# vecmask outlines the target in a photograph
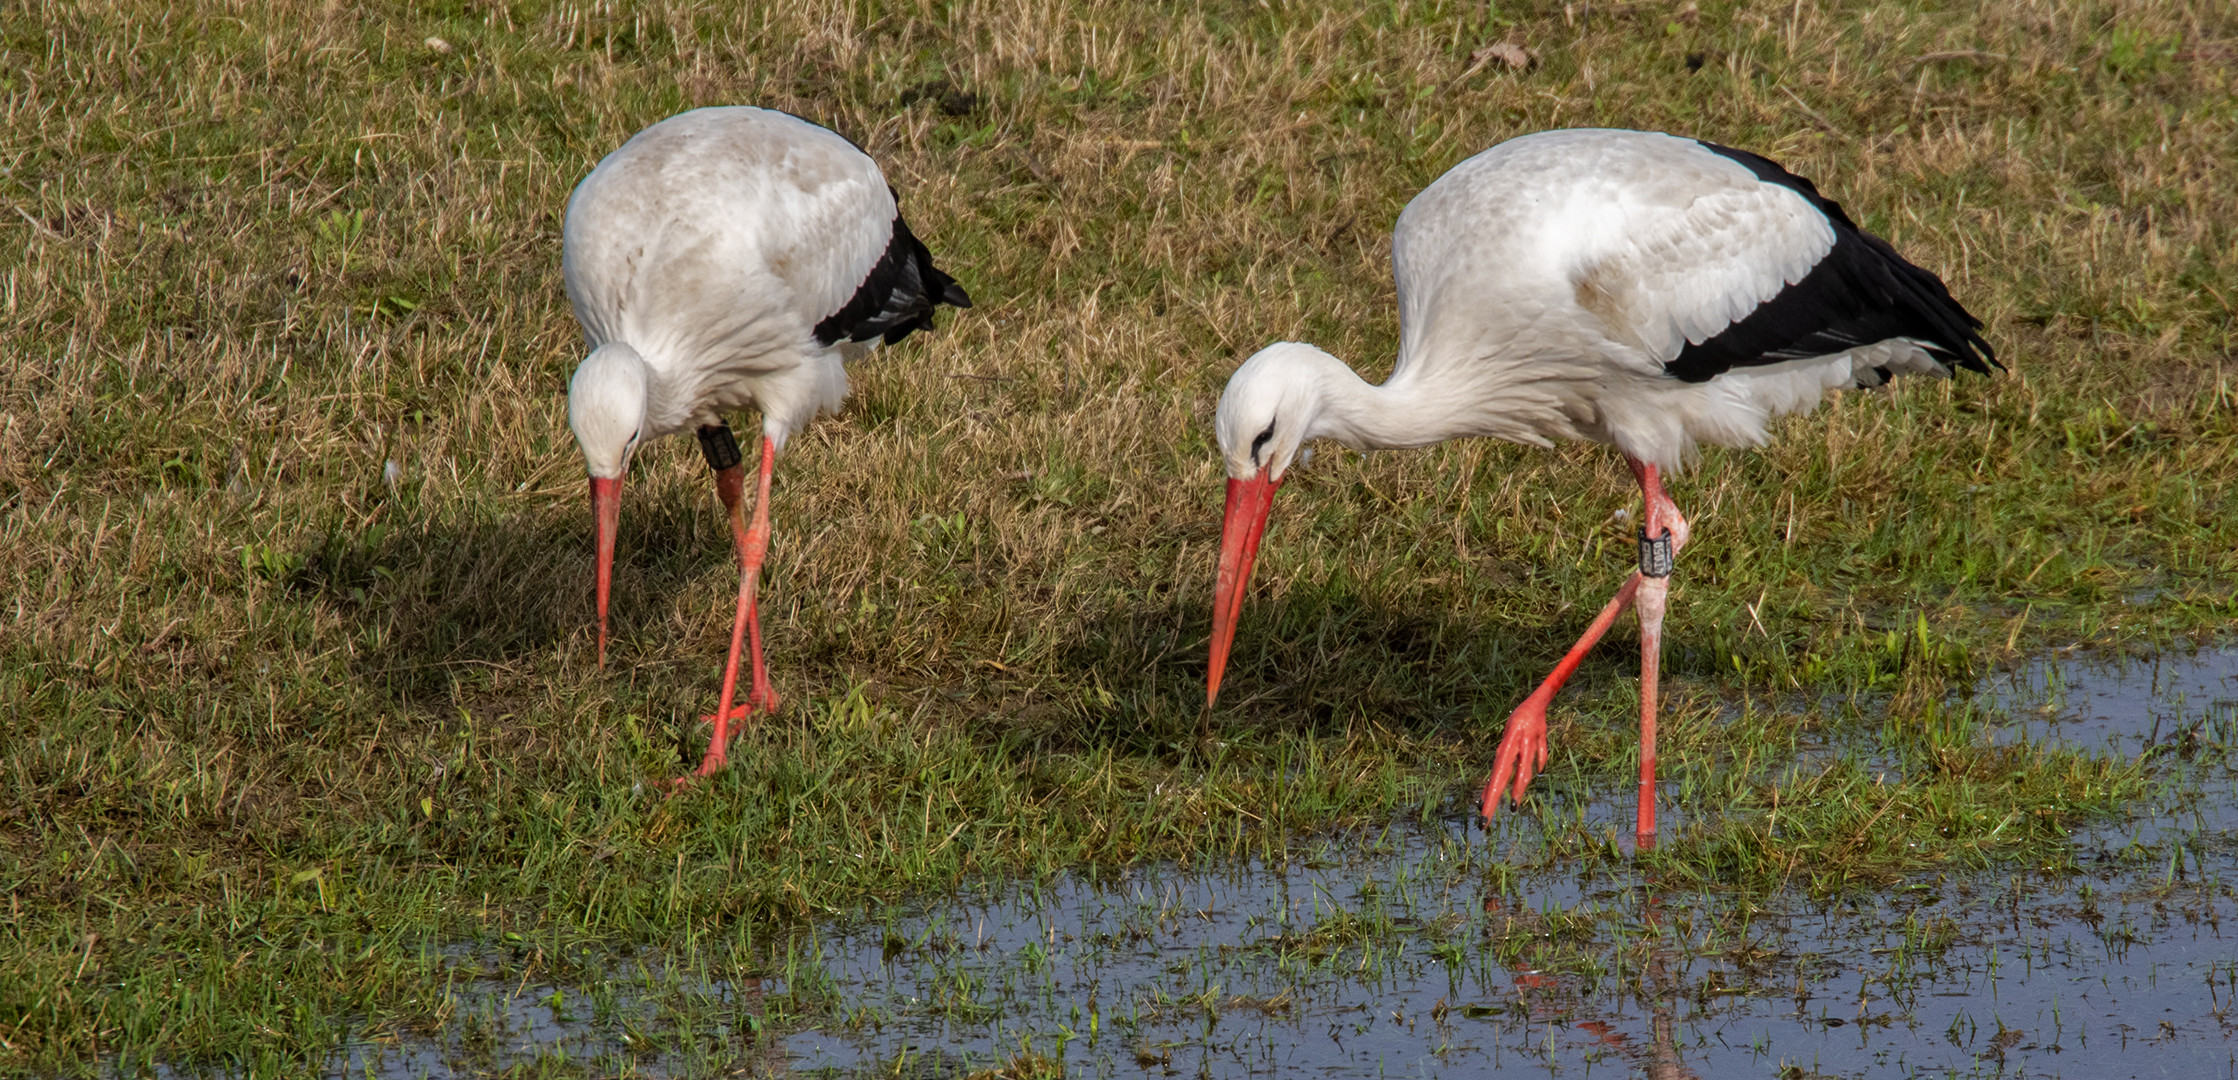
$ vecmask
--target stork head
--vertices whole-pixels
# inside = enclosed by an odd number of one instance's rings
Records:
[[[1332,370],[1357,378],[1339,359],[1313,346],[1289,341],[1268,346],[1249,358],[1232,375],[1218,403],[1215,420],[1216,435],[1230,480],[1263,476],[1278,485],[1320,419],[1324,403],[1324,386]]]
[[[1358,380],[1340,360],[1313,346],[1285,341],[1270,345],[1246,360],[1231,377],[1218,404],[1215,420],[1216,434],[1228,476],[1226,502],[1214,603],[1207,690],[1207,708],[1216,700],[1244,594],[1274,496],[1319,417],[1324,402],[1323,387],[1332,367]]]
[[[610,342],[597,348],[578,366],[569,387],[569,421],[587,464],[596,535],[596,605],[599,622],[599,663],[603,666],[607,637],[607,616],[613,554],[618,526],[622,482],[631,456],[644,435],[650,375],[642,358],[626,344]]]

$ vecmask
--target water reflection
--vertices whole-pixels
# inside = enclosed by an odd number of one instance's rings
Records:
[[[1522,965],[1510,970],[1511,984],[1522,1014],[1530,1024],[1565,1024],[1589,1037],[1592,1045],[1578,1044],[1589,1052],[1607,1049],[1637,1068],[1649,1080],[1700,1080],[1700,1074],[1686,1065],[1679,1042],[1678,1003],[1683,990],[1679,976],[1684,969],[1677,946],[1663,933],[1660,895],[1651,881],[1642,913],[1649,934],[1639,980],[1631,988],[1633,1001],[1647,1010],[1647,1041],[1643,1047],[1625,1027],[1628,1018],[1620,1013],[1600,1015],[1590,994],[1567,979]],[[1501,896],[1486,897],[1484,911],[1498,918],[1507,905]]]
[[[2186,733],[2238,722],[2238,648],[2212,648],[2189,654],[2171,653],[2139,657],[2056,656],[2038,659],[1984,680],[1980,695],[1985,704],[2014,720],[1997,732],[2001,739],[2058,742],[2082,748],[2108,748],[2129,755],[2180,741]]]

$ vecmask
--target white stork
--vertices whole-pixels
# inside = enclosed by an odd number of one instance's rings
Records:
[[[596,528],[599,662],[604,665],[611,570],[623,478],[635,448],[647,440],[695,428],[729,516],[742,570],[736,612],[712,739],[697,775],[723,768],[732,721],[779,707],[763,661],[756,591],[769,540],[768,504],[774,458],[792,433],[841,403],[847,387],[843,360],[932,326],[935,304],[970,307],[968,296],[910,231],[876,162],[842,136],[788,114],[748,106],[685,111],[640,132],[598,164],[570,196],[563,232],[563,276],[591,351],[569,383],[569,420],[587,464]],[[722,414],[752,404],[763,416],[759,480],[751,527],[744,517],[742,454]],[[752,686],[745,702],[733,710],[742,638],[750,645]]]
[[[1673,558],[1689,528],[1658,480],[1698,456],[1698,444],[1762,446],[1771,418],[1811,410],[1829,390],[1882,385],[1895,375],[1987,371],[1997,362],[1975,319],[1938,280],[1862,229],[1809,182],[1749,152],[1662,133],[1581,129],[1540,132],[1508,140],[1454,167],[1405,207],[1392,238],[1402,342],[1390,379],[1371,386],[1338,359],[1305,343],[1274,343],[1250,358],[1231,377],[1217,407],[1216,431],[1229,478],[1213,616],[1206,705],[1215,700],[1271,500],[1304,442],[1325,437],[1355,449],[1419,447],[1458,437],[1492,437],[1544,447],[1561,438],[1610,442],[1627,458],[1645,499],[1639,565],[1566,656],[1509,718],[1480,809],[1491,817],[1503,792],[1518,800],[1547,757],[1546,706],[1586,653],[1628,605],[1637,605],[1641,627],[1640,784],[1636,832],[1646,842],[1654,836],[1655,727],[1660,637]]]

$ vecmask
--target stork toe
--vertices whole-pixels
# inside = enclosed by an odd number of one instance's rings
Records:
[[[1494,770],[1481,798],[1480,811],[1487,820],[1496,814],[1501,796],[1506,795],[1519,804],[1530,779],[1544,767],[1548,757],[1547,734],[1543,703],[1535,697],[1522,704],[1511,716],[1496,756]]]
[[[759,711],[766,715],[775,715],[782,704],[781,695],[767,687],[752,692],[745,702],[733,706],[727,716],[728,722],[737,723],[750,719],[755,712]],[[717,720],[717,714],[710,713],[699,716],[701,723],[712,724]],[[736,736],[735,728],[730,734]]]

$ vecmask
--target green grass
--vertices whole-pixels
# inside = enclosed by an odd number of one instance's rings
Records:
[[[2039,857],[2125,783],[2122,764],[2068,754],[2002,759],[1938,709],[1972,675],[2047,643],[2148,647],[2227,628],[2238,611],[2238,366],[2231,361],[2238,280],[2238,18],[2219,0],[1625,4],[1197,4],[1152,10],[1087,0],[871,5],[32,3],[0,11],[0,825],[0,1072],[80,1075],[173,1061],[266,1076],[312,1069],[346,1030],[406,1030],[435,1016],[447,968],[432,946],[518,934],[574,948],[643,944],[754,971],[774,926],[972,877],[1264,849],[1294,830],[1442,805],[1487,764],[1500,721],[1626,570],[1628,480],[1609,450],[1470,444],[1368,458],[1327,448],[1283,493],[1211,735],[1198,714],[1220,485],[1207,420],[1226,372],[1266,340],[1304,337],[1380,372],[1397,341],[1385,238],[1405,199],[1461,158],[1514,133],[1584,123],[1670,129],[1756,149],[1793,166],[1946,280],[1985,320],[2011,374],[1843,396],[1754,453],[1714,452],[1673,490],[1696,524],[1669,615],[1666,773],[1686,796],[1738,807],[1661,850],[1666,878],[1719,890],[1874,883],[1940,857]],[[642,453],[622,531],[612,663],[592,663],[587,513],[561,394],[581,348],[556,275],[559,216],[570,185],[631,132],[684,106],[766,103],[836,126],[881,159],[915,225],[980,305],[858,367],[848,410],[798,437],[779,470],[766,613],[783,716],[743,737],[728,776],[674,801],[653,794],[702,744],[734,581],[722,521],[687,442]],[[1555,710],[1555,782],[1623,791],[1636,667],[1622,627]],[[1786,768],[1818,738],[1848,740],[1881,767]],[[1497,40],[1536,51],[1528,72],[1471,60]],[[1824,809],[1812,829],[1771,814],[1800,796]],[[1585,840],[1517,858],[1613,857]]]

